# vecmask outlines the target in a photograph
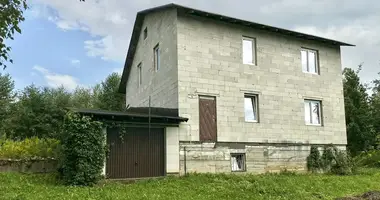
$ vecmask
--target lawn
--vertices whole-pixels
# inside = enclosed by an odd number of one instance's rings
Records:
[[[337,197],[350,196],[360,194],[372,190],[380,190],[380,170],[367,170],[358,175],[346,176],[320,175],[314,175],[306,174],[302,175],[286,174],[244,175],[228,175],[194,174],[187,177],[170,177],[162,179],[143,181],[132,184],[126,184],[107,181],[95,187],[67,187],[60,184],[55,180],[53,175],[30,175],[10,173],[0,173],[0,199],[35,200],[47,199],[51,200],[56,199],[83,199],[87,200],[100,199],[110,199],[114,200],[121,199],[171,199],[192,199],[196,200],[221,199],[236,199],[240,200],[249,199],[332,199]]]

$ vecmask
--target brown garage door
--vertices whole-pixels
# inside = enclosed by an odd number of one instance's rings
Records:
[[[164,140],[164,130],[162,129],[151,128],[150,133],[148,128],[128,128],[125,134],[120,134],[117,129],[109,129],[107,135],[107,142],[109,147],[109,151],[106,166],[106,176],[111,179],[132,178],[152,177],[165,176],[165,167],[164,163],[165,159],[164,148],[165,143]]]

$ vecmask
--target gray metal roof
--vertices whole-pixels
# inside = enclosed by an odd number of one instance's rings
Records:
[[[82,114],[106,118],[109,118],[113,120],[134,121],[147,121],[150,117],[153,123],[159,121],[164,123],[166,122],[177,123],[184,122],[188,121],[188,118],[178,117],[178,110],[176,109],[160,108],[156,108],[152,107],[150,113],[148,107],[141,107],[139,108],[131,108],[124,111],[109,111],[105,110],[85,109],[81,109],[69,108],[69,110]]]
[[[195,9],[172,3],[165,5],[148,9],[138,12],[136,18],[131,38],[127,55],[123,72],[121,82],[119,88],[119,92],[124,93],[126,92],[126,84],[129,76],[130,70],[133,60],[142,27],[144,16],[150,13],[166,9],[172,8],[176,8],[180,13],[184,13],[190,15],[198,16],[211,19],[244,26],[266,31],[273,32],[290,36],[297,38],[316,41],[323,43],[332,45],[347,46],[356,46],[354,45],[334,40],[317,36],[307,34],[294,31],[276,27],[248,21],[231,17]]]

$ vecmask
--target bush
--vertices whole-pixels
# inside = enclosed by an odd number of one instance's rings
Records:
[[[364,167],[373,167],[380,168],[380,150],[373,150],[366,152],[362,152],[362,153],[355,157],[354,161],[357,166]]]
[[[60,142],[55,139],[40,139],[36,137],[28,138],[20,141],[6,140],[0,140],[0,159],[7,159],[28,160],[49,159],[55,159],[58,157],[60,149]]]
[[[307,166],[309,171],[315,172],[319,172],[319,171],[327,173],[331,173],[339,175],[345,175],[352,174],[354,170],[353,162],[349,154],[345,151],[340,150],[336,147],[332,145],[325,145],[321,158],[317,147],[313,146],[311,149],[310,154],[307,158]]]
[[[64,182],[69,185],[79,185],[90,186],[96,183],[101,177],[101,173],[103,168],[105,157],[105,135],[103,135],[101,122],[93,121],[88,117],[71,113],[67,113],[65,117],[64,130],[64,136],[62,140],[62,166],[60,171]]]
[[[308,171],[315,172],[316,172],[320,171],[321,165],[321,156],[317,146],[312,146],[310,151],[310,155],[307,158],[307,167]]]

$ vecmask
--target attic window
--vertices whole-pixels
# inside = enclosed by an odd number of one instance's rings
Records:
[[[144,30],[144,34],[143,32],[144,36],[144,40],[147,38],[148,34],[147,26]]]
[[[243,64],[257,65],[256,64],[256,40],[253,38],[243,37],[242,43],[243,45],[242,49],[243,59]]]

